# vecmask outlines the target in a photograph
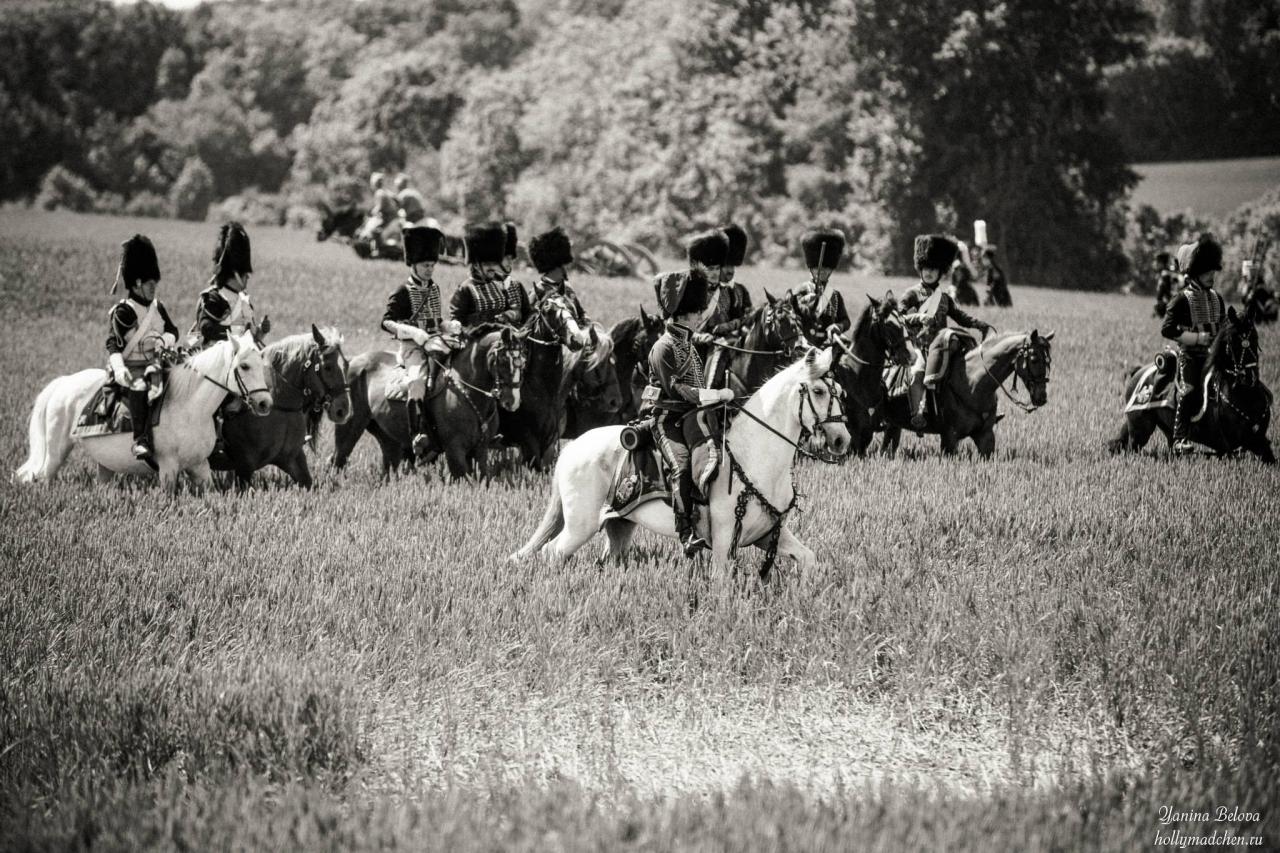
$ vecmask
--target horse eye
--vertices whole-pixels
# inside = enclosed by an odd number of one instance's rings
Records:
[[[243,371],[247,371],[249,368],[247,364],[242,364],[238,367]]]

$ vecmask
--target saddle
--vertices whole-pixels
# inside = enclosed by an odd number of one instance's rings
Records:
[[[1165,408],[1172,409],[1176,407],[1179,394],[1177,386],[1177,353],[1171,348],[1158,353],[1152,363],[1142,368],[1133,392],[1126,401],[1125,413]],[[1192,422],[1199,421],[1207,407],[1210,396],[1210,373],[1205,371],[1201,409],[1192,417]]]
[[[670,502],[671,497],[664,471],[665,463],[658,449],[653,436],[653,418],[644,418],[632,422],[624,428],[620,442],[628,452],[621,459],[613,474],[608,493],[608,502],[605,508],[605,519],[623,518],[642,504],[655,500]]]
[[[81,412],[71,433],[71,438],[86,438],[131,433],[133,428],[132,420],[129,413],[125,391],[113,382],[107,381],[95,392]],[[149,414],[150,427],[154,428],[159,423],[164,393],[166,385],[162,383],[158,394],[152,399]]]
[[[944,337],[943,362],[940,374],[944,378],[950,371],[953,354],[962,357],[978,345],[972,336],[958,329],[948,328],[940,331],[939,335]],[[905,396],[909,390],[911,378],[911,365],[890,364],[885,367],[882,375],[889,398]]]

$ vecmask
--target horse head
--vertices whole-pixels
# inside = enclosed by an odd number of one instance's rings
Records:
[[[329,419],[336,424],[343,424],[351,417],[352,409],[348,381],[348,362],[342,349],[343,339],[336,329],[321,330],[313,324],[311,328],[315,354],[304,362],[307,382],[317,384],[318,388],[312,388],[312,396],[322,401],[325,412]]]
[[[509,411],[514,411],[520,407],[521,385],[528,354],[527,347],[528,331],[505,327],[495,335],[485,356],[485,362],[493,381],[493,388],[500,406]]]
[[[760,320],[766,345],[775,346],[787,356],[792,356],[804,342],[803,327],[792,300],[776,300],[766,292],[767,303],[762,310]]]
[[[255,415],[264,416],[271,411],[273,399],[268,387],[266,377],[266,363],[261,350],[257,347],[251,331],[246,330],[241,336],[229,336],[227,342],[231,352],[227,372],[223,379],[223,385],[238,396]]]
[[[1037,407],[1043,406],[1047,401],[1047,386],[1050,378],[1051,356],[1051,341],[1054,335],[1053,330],[1042,336],[1034,328],[1026,337],[1025,341],[1018,349],[1014,363],[1015,379],[1020,379],[1026,387],[1032,404]]]
[[[609,333],[597,324],[592,324],[591,331],[595,343],[589,357],[580,360],[576,372],[574,391],[580,400],[589,400],[602,411],[611,414],[617,412],[622,406],[621,392],[616,370],[616,360],[613,353],[614,343]]]
[[[535,308],[530,328],[539,330],[541,335],[546,334],[561,345],[575,351],[593,346],[595,342],[594,328],[579,323],[575,307],[566,295],[557,293],[550,293],[541,299]]]
[[[1260,348],[1256,326],[1247,316],[1240,314],[1231,306],[1210,348],[1209,368],[1225,374],[1231,383],[1251,388],[1260,383],[1259,366]]]
[[[911,364],[912,356],[908,341],[908,337],[899,308],[898,303],[892,291],[887,291],[883,300],[870,299],[875,312],[878,343],[887,358],[899,365]]]
[[[664,323],[660,316],[649,315],[642,305],[640,309],[641,328],[640,333],[632,342],[632,355],[637,363],[647,364],[648,356],[654,345],[662,334],[664,329]]]
[[[794,391],[798,398],[797,407],[802,435],[821,436],[823,444],[831,448],[838,457],[847,453],[853,442],[847,427],[843,388],[831,372],[836,359],[832,348],[821,349],[811,348],[806,352],[800,373],[800,379]]]

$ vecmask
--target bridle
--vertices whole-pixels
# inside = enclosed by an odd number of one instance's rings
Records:
[[[872,317],[871,326],[880,348],[886,358],[889,356],[885,330],[890,323],[880,314],[880,310],[872,308],[871,313]],[[882,368],[884,364],[883,360],[878,364],[863,358],[855,353],[855,345],[853,341],[848,341],[840,335],[834,335],[834,343],[855,362],[866,367]],[[895,325],[902,329],[902,324],[895,307],[889,314],[896,320]],[[905,329],[904,331],[904,347],[905,345]]]
[[[1018,376],[1025,372],[1028,376],[1025,381],[1030,392],[1033,380],[1041,386],[1048,386],[1051,363],[1051,355],[1046,347],[1043,357],[1043,369],[1040,373],[1033,372],[1031,364],[1038,359],[1039,353],[1029,337],[1015,352],[1013,375],[1011,386],[1013,392],[1017,390]],[[992,375],[986,362],[982,343],[979,343],[977,349],[985,375],[993,381],[1008,400],[1024,412],[1029,413],[1037,410],[1040,406],[1029,401],[1024,402],[1016,397],[999,381]]]
[[[237,360],[234,352],[231,361],[231,372],[234,378],[237,391],[227,385],[200,371],[196,370],[201,379],[209,382],[230,395],[236,396],[242,402],[248,405],[253,394],[260,393],[271,393],[265,382],[262,387],[251,389],[247,387],[241,375],[242,371],[237,369]]]
[[[781,439],[803,456],[832,464],[837,460],[807,450],[804,446],[815,433],[828,423],[844,423],[846,419],[844,400],[845,392],[838,382],[823,377],[821,380],[829,394],[825,413],[820,415],[812,397],[812,389],[808,381],[800,384],[797,417],[801,430],[798,440],[794,441],[745,408],[737,406],[732,407],[739,415],[744,415],[761,426],[770,433]],[[812,416],[811,426],[807,426],[805,422],[806,407]]]
[[[321,374],[326,353],[321,348],[319,344],[313,344],[315,351],[314,355],[308,355],[303,364],[302,385],[296,385],[272,362],[272,370],[283,385],[298,393],[303,398],[303,405],[297,408],[280,406],[277,401],[272,407],[278,412],[293,413],[308,410],[317,412],[329,406],[335,397],[349,392],[350,384],[344,381],[340,386],[330,387],[325,383]],[[347,361],[339,346],[330,351],[336,351],[340,375],[345,378],[347,374]],[[312,387],[312,379],[318,386],[318,390]]]
[[[766,332],[776,335],[780,344],[779,349],[763,350],[746,348],[718,340],[713,343],[712,347],[750,355],[777,356],[788,357],[795,353],[804,334],[798,318],[791,312],[784,313],[777,305],[764,306],[759,322]],[[789,316],[795,329],[794,334],[783,337],[778,319],[782,316]]]
[[[558,347],[565,344],[559,339],[560,335],[548,315],[549,310],[560,319],[560,328],[567,330],[570,311],[561,293],[548,293],[534,306],[533,313],[525,327],[528,332],[526,340],[536,345],[548,347]],[[543,333],[549,333],[555,340],[535,337],[535,331],[540,325]]]
[[[1250,387],[1258,382],[1258,360],[1257,351],[1250,339],[1244,335],[1229,335],[1223,344],[1223,348],[1231,363],[1229,367],[1218,368],[1234,381]],[[1239,348],[1232,346],[1233,338],[1239,337],[1243,340]]]

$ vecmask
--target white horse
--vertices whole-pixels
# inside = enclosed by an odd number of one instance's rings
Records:
[[[727,452],[710,486],[709,528],[713,567],[719,572],[727,566],[735,546],[765,541],[776,525],[780,528],[776,553],[793,558],[802,571],[814,565],[815,553],[796,538],[777,514],[793,504],[792,471],[798,446],[805,432],[820,437],[838,454],[846,453],[852,441],[845,422],[840,386],[829,374],[833,359],[832,350],[812,351],[768,380],[746,403],[726,432]],[[613,474],[627,452],[620,443],[621,425],[592,429],[564,447],[555,468],[550,498],[542,521],[527,543],[510,558],[525,559],[541,548],[543,554],[566,561],[604,526],[608,540],[600,559],[617,559],[625,553],[637,524],[666,537],[676,537],[672,508],[659,499],[640,504],[625,518],[608,518],[606,511]],[[735,511],[744,488],[749,490],[740,532],[735,540]],[[742,473],[732,473],[731,456]]]
[[[212,482],[208,458],[216,442],[214,415],[228,394],[236,394],[256,415],[267,415],[273,403],[265,378],[265,362],[249,331],[238,338],[233,336],[198,353],[170,370],[159,421],[153,429],[153,457],[163,488],[176,489],[178,473],[185,471],[201,488]],[[15,482],[26,483],[54,479],[74,445],[79,444],[98,463],[100,477],[113,473],[150,474],[154,469],[132,455],[132,436],[128,433],[78,438],[72,438],[73,427],[85,407],[108,378],[106,369],[92,368],[54,379],[37,396],[30,419],[28,460],[12,475]]]

